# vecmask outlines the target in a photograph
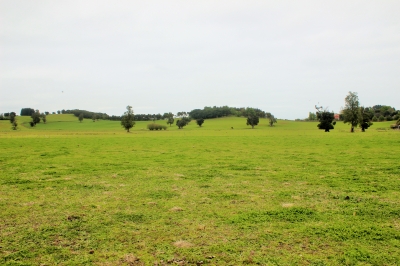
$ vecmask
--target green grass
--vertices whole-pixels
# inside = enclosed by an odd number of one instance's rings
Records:
[[[145,129],[149,122],[137,122],[131,134],[126,133],[118,122],[85,120],[81,123],[71,115],[48,115],[48,123],[30,127],[28,118],[18,117],[20,129],[12,132],[9,121],[0,121],[0,265],[117,265],[185,263],[191,265],[201,262],[211,265],[400,265],[400,171],[399,152],[400,136],[398,131],[388,129],[389,122],[376,123],[364,133],[349,133],[349,126],[340,122],[330,134],[316,129],[316,123],[281,121],[273,128],[267,126],[267,120],[262,119],[260,125],[253,130],[246,126],[244,118],[226,118],[206,120],[201,129],[194,122],[180,131],[175,125],[165,131],[149,131]]]

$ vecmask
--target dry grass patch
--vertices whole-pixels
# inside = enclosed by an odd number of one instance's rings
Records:
[[[294,206],[294,204],[292,203],[282,203],[281,206],[285,208],[289,208]]]
[[[189,248],[193,246],[193,244],[187,241],[181,240],[177,241],[172,244],[176,247],[181,248]]]
[[[171,208],[170,211],[175,212],[179,212],[184,210],[180,207],[174,206],[176,207]]]

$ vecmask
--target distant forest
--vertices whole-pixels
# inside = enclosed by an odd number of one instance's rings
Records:
[[[173,117],[183,117],[188,116],[193,119],[205,119],[222,117],[231,116],[246,116],[246,108],[242,107],[240,108],[224,106],[219,107],[215,106],[211,107],[205,107],[202,109],[195,109],[189,112],[178,112],[177,114],[173,114],[170,112],[162,114],[134,114],[134,121],[147,121],[167,119],[172,116]],[[83,118],[90,119],[97,119],[108,120],[121,121],[122,116],[109,115],[105,113],[87,111],[78,109],[66,110],[63,109],[56,112],[52,112],[52,114],[72,114],[78,118],[82,113]],[[22,116],[30,116],[35,113],[35,109],[31,108],[22,108],[20,114]],[[259,117],[265,117],[267,113],[257,108],[253,108]],[[1,115],[5,120],[9,116],[9,112]],[[51,113],[46,111],[43,114],[47,115]]]
[[[170,117],[183,117],[188,116],[193,119],[206,119],[233,116],[246,116],[246,108],[242,107],[241,108],[225,106],[215,107],[205,107],[202,109],[195,109],[189,112],[178,112],[177,114],[173,114],[170,112],[162,114],[134,114],[134,121],[147,121],[167,119]],[[365,108],[370,117],[371,121],[389,121],[398,120],[400,117],[400,110],[397,110],[393,107],[385,105],[373,105],[375,106]],[[67,110],[62,109],[52,113],[53,114],[72,114],[78,117],[82,114],[85,119],[96,119],[120,121],[122,116],[109,115],[105,113],[95,112],[77,109]],[[20,112],[20,116],[31,116],[36,110],[32,108],[22,108]],[[295,120],[310,121],[317,121],[316,113],[310,112],[308,117],[304,119],[297,119]],[[252,108],[255,110],[258,117],[266,117],[268,113],[257,108]],[[4,119],[8,120],[11,114],[17,114],[14,112],[0,114],[0,120]],[[45,112],[41,113],[48,116],[51,112]],[[342,115],[339,112],[339,120],[343,119]]]

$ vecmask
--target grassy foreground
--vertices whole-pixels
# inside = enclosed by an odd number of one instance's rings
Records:
[[[122,130],[118,122],[85,120],[82,124],[73,115],[49,115],[47,125],[39,124],[34,129],[28,126],[28,118],[17,117],[21,129],[11,132],[9,121],[0,121],[0,265],[202,265],[400,265],[400,132],[387,129],[389,123],[376,123],[364,133],[349,133],[349,126],[340,122],[330,134],[316,129],[316,123],[279,121],[276,127],[269,128],[265,119],[253,130],[246,127],[244,118],[229,118],[206,120],[202,128],[198,128],[193,121],[181,131],[174,126],[165,131],[145,131],[147,122],[138,122],[130,135]]]

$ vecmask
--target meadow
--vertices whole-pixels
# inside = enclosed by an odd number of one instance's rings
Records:
[[[30,128],[27,117],[17,117],[20,130],[12,131],[9,121],[0,121],[0,265],[298,265],[400,265],[400,131],[388,129],[390,122],[378,122],[365,132],[350,133],[350,127],[339,122],[331,132],[327,133],[317,129],[317,122],[299,122],[279,120],[275,127],[269,127],[265,118],[253,129],[247,126],[244,118],[231,117],[206,120],[201,129],[193,121],[183,129],[173,126],[164,131],[150,131],[146,129],[148,122],[137,122],[131,133],[126,133],[118,122],[84,120],[82,124],[72,115],[49,115],[46,123]],[[155,121],[162,125],[166,121]]]

